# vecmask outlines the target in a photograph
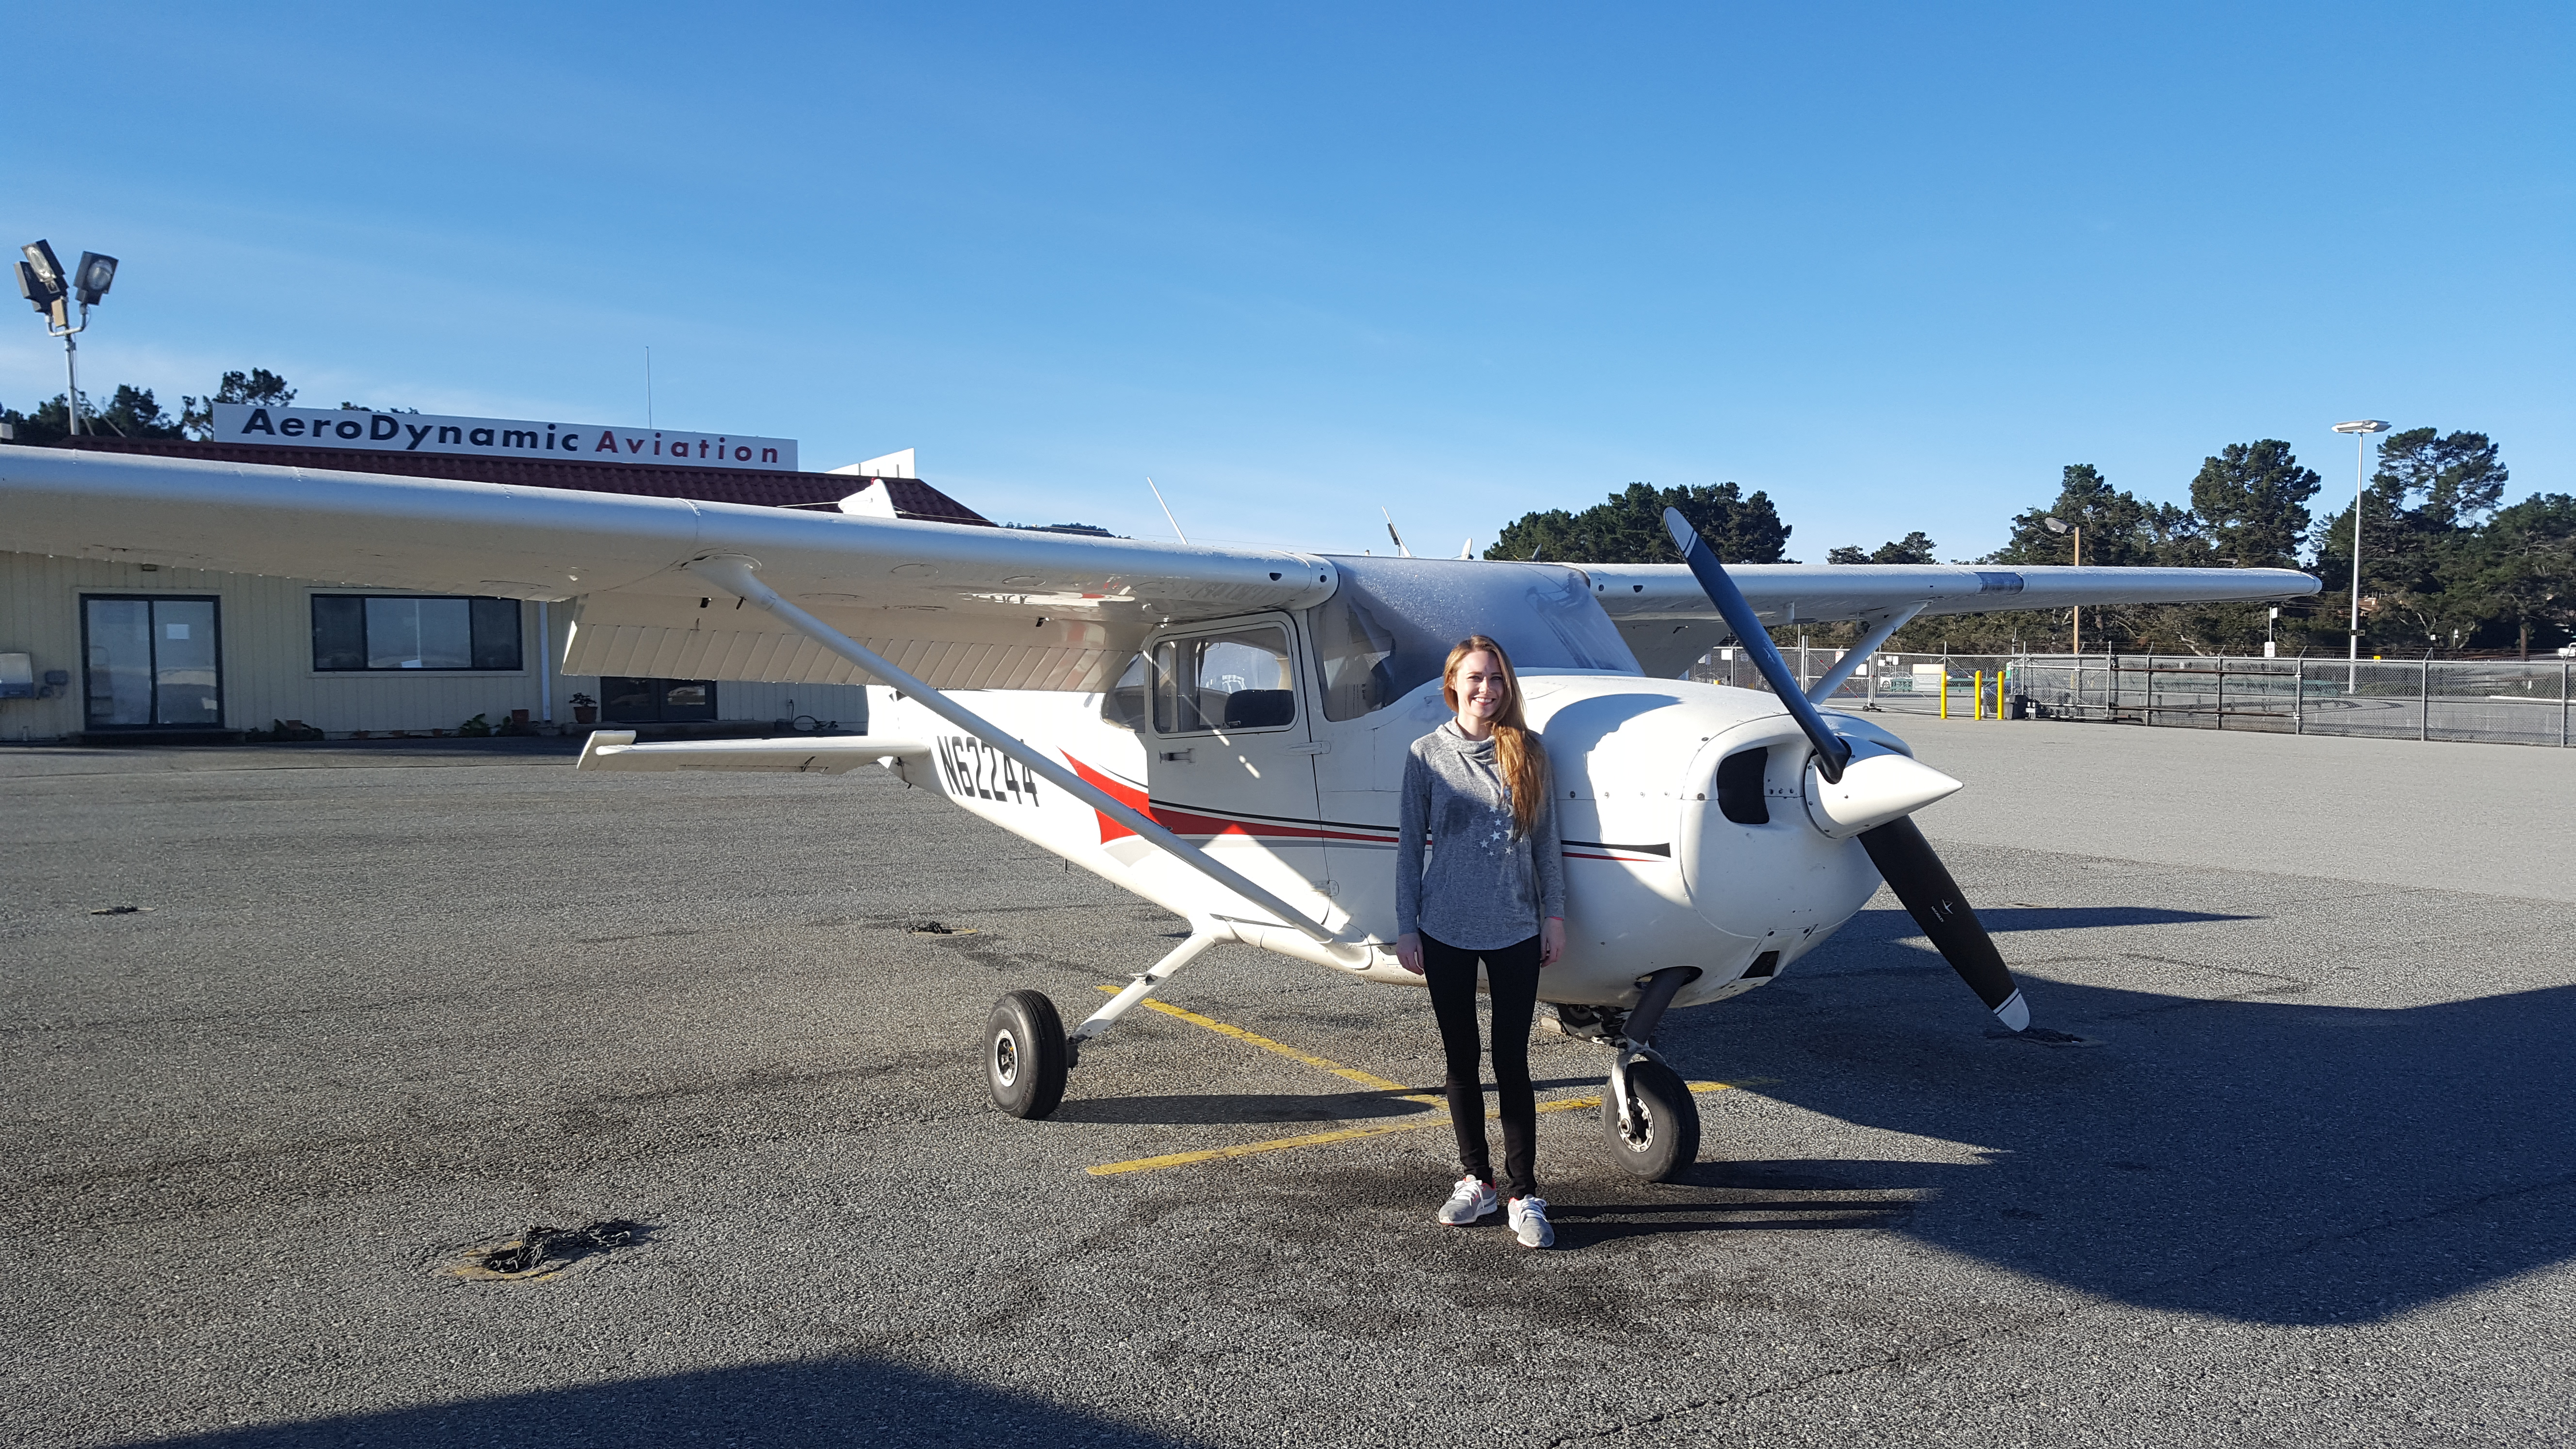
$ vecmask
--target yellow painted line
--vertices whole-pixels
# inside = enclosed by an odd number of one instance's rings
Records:
[[[1405,1090],[1402,1084],[1305,1052],[1249,1031],[1149,997],[1140,1003],[1147,1008],[1326,1071],[1375,1091],[1404,1094]],[[1436,1102],[1443,1100],[1438,1094],[1406,1094],[1405,1100]],[[1098,989],[1113,994],[1122,988],[1104,984]]]
[[[1089,1175],[1108,1176],[1168,1168],[1297,1148],[1331,1144],[1449,1124],[1451,1117],[1445,1110],[1402,1122],[1354,1127],[1214,1149],[1188,1151],[1095,1166],[1086,1170]],[[1603,1099],[1599,1095],[1549,1100],[1536,1105],[1539,1114],[1599,1108]],[[1751,1079],[1743,1083],[1705,1081],[1688,1083],[1693,1094],[1707,1094],[1756,1083]],[[1500,1117],[1498,1108],[1487,1112],[1488,1121]],[[1410,1097],[1406,1100],[1443,1100],[1437,1097]]]

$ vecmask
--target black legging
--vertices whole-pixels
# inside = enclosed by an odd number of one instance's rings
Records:
[[[1494,1182],[1487,1140],[1475,1000],[1479,957],[1484,963],[1491,1009],[1491,1057],[1504,1140],[1505,1196],[1535,1196],[1534,1167],[1535,1102],[1528,1064],[1528,1044],[1534,1012],[1541,954],[1538,936],[1506,947],[1478,952],[1455,947],[1421,934],[1426,979],[1443,1042],[1446,1069],[1445,1088],[1465,1172],[1487,1182]]]

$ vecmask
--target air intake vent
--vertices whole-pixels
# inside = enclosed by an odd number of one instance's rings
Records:
[[[1753,963],[1743,974],[1743,979],[1766,978],[1776,975],[1779,963],[1779,951],[1765,951],[1756,957]]]
[[[1715,774],[1721,812],[1726,819],[1737,824],[1758,825],[1769,823],[1770,817],[1764,790],[1769,750],[1764,747],[1739,752],[1724,758]]]

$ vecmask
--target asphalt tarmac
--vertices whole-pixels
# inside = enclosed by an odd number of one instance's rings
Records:
[[[1033,985],[1075,1013],[1162,951],[1180,923],[884,777],[577,776],[565,755],[510,742],[131,752],[0,750],[10,829],[0,848],[0,1224],[12,1251],[0,1303],[0,1439],[14,1445],[1631,1444],[2455,1445],[2576,1442],[2575,904],[2513,892],[2572,799],[2546,772],[2520,793],[2491,785],[2492,752],[2409,742],[2288,740],[2254,778],[2230,739],[2109,727],[1986,724],[1982,735],[1899,722],[1972,791],[1920,817],[2021,974],[2040,1022],[2102,1043],[2062,1050],[1988,1036],[1989,1020],[1884,894],[1821,953],[1740,1002],[1670,1018],[1665,1043],[1689,1077],[1738,1085],[1704,1096],[1704,1159],[1683,1183],[1641,1186],[1608,1166],[1589,1110],[1542,1115],[1540,1166],[1563,1246],[1527,1253],[1499,1226],[1443,1230],[1429,1220],[1456,1168],[1436,1112],[1316,1063],[1419,1089],[1439,1076],[1426,1000],[1224,946],[1164,994],[1200,1020],[1141,1012],[1088,1054],[1056,1119],[1024,1124],[989,1108],[971,1058],[994,997]],[[2357,758],[2409,785],[2384,824],[2433,832],[2442,858],[2339,877],[2243,849],[2244,814],[2343,788]],[[532,1226],[593,1226],[533,1279],[458,1275]],[[1598,1091],[1600,1051],[1542,1035],[1534,1059],[1549,1101]],[[1316,1136],[1332,1139],[1105,1176],[1089,1168]],[[2121,786],[2193,770],[2192,791]]]

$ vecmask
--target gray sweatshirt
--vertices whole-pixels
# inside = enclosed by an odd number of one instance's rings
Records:
[[[1564,873],[1555,806],[1550,793],[1528,838],[1514,839],[1509,787],[1501,779],[1494,740],[1469,741],[1452,720],[1412,744],[1404,775],[1398,855],[1397,909],[1399,934],[1423,933],[1454,947],[1482,951],[1513,945],[1538,934],[1542,920],[1564,915]],[[1425,844],[1434,846],[1426,865]]]

